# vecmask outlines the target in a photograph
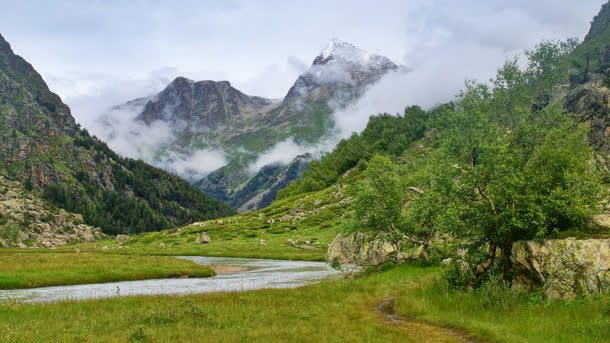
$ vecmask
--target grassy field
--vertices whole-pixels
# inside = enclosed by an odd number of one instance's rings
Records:
[[[187,342],[210,341],[217,342],[396,342],[458,342],[464,339],[460,333],[467,332],[475,339],[498,342],[604,342],[610,335],[609,298],[588,299],[571,302],[543,300],[539,297],[497,289],[488,289],[475,293],[450,295],[440,279],[438,267],[400,266],[353,280],[329,281],[296,289],[211,294],[174,297],[165,296],[116,298],[89,301],[31,305],[10,303],[0,304],[0,331],[5,342],[53,341],[106,342],[157,342],[174,341]],[[392,322],[374,309],[386,298],[395,298],[398,313],[406,317]]]
[[[35,287],[133,280],[175,277],[208,277],[214,275],[213,271],[209,268],[198,265],[194,262],[170,257],[111,255],[107,254],[64,252],[59,253],[46,250],[48,252],[17,252],[0,250],[0,289],[30,288]]]
[[[342,218],[349,210],[349,199],[343,186],[337,185],[318,192],[274,202],[271,206],[254,212],[243,213],[230,217],[193,224],[184,227],[158,232],[143,233],[132,237],[130,241],[119,245],[113,240],[57,248],[60,251],[69,251],[77,247],[83,251],[92,251],[113,254],[142,255],[190,255],[259,258],[316,261],[324,261],[327,248],[341,228]],[[196,244],[197,237],[205,231],[213,241],[209,244]],[[313,249],[302,249],[289,245],[289,241],[310,247]]]

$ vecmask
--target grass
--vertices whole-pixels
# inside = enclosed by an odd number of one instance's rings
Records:
[[[36,252],[20,253],[0,250],[0,289],[32,288],[36,287],[105,282],[178,277],[207,277],[215,275],[212,270],[190,261],[167,257],[141,256],[129,256],[89,253],[61,252],[63,253],[51,252],[42,253]]]
[[[398,298],[397,310],[404,315],[435,323],[444,326],[453,327],[471,333],[482,341],[501,342],[555,342],[559,343],[586,342],[606,342],[610,334],[610,297],[607,293],[595,297],[572,300],[545,300],[542,295],[520,292],[496,285],[471,292],[449,292],[445,282],[438,278],[424,286],[417,286]]]
[[[495,292],[487,289],[484,293],[449,293],[439,278],[439,269],[406,265],[354,279],[330,281],[295,289],[266,290],[238,293],[219,293],[183,296],[145,296],[47,304],[24,304],[10,303],[0,304],[0,329],[6,342],[52,341],[109,342],[162,342],[169,341],[192,342],[204,340],[214,342],[312,342],[454,342],[459,340],[455,333],[442,327],[446,326],[468,331],[475,338],[501,342],[603,342],[610,334],[610,324],[608,320],[608,298],[588,299],[575,302],[535,300],[529,295]],[[383,298],[396,297],[398,313],[418,320],[388,323],[374,308]],[[500,306],[487,298],[492,293],[492,299],[500,299],[509,294],[512,300]],[[441,326],[427,325],[419,320],[435,323]]]
[[[349,210],[349,205],[343,201],[346,195],[337,196],[338,186],[333,186],[324,190],[274,202],[271,206],[254,212],[248,212],[225,218],[196,223],[180,228],[155,232],[141,233],[122,245],[110,240],[60,248],[56,250],[73,250],[75,246],[84,251],[91,251],[111,254],[134,255],[189,255],[257,258],[291,260],[324,261],[327,248],[341,228],[342,218]],[[300,242],[306,242],[318,250],[299,249],[286,243],[290,240]],[[213,239],[210,244],[196,244],[196,238],[204,231]]]

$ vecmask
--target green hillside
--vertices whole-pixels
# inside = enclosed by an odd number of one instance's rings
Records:
[[[110,150],[105,143],[90,135],[76,123],[68,108],[57,95],[50,91],[40,75],[22,58],[14,54],[7,42],[0,35],[0,173],[22,182],[27,189],[48,200],[59,207],[82,215],[87,224],[100,227],[108,234],[151,231],[168,228],[189,222],[232,214],[232,210],[227,206],[199,192],[182,179],[139,161],[122,158]]]

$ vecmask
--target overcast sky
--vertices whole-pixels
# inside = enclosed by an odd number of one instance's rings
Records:
[[[460,80],[465,77],[485,77],[507,57],[534,45],[542,39],[582,38],[604,0],[483,0],[477,1],[437,0],[361,0],[255,1],[225,0],[221,1],[101,0],[74,1],[0,0],[0,31],[18,53],[32,63],[54,90],[76,109],[75,116],[83,122],[93,109],[79,106],[84,101],[105,106],[161,90],[166,82],[179,75],[195,79],[229,80],[236,87],[249,94],[277,98],[283,97],[294,80],[332,37],[338,37],[364,49],[384,55],[413,69],[434,70]]]

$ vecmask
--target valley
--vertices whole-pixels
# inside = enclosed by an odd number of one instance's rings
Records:
[[[298,75],[282,99],[248,95],[229,82],[176,76],[157,93],[143,95],[95,114],[95,133],[77,123],[68,105],[51,90],[41,75],[0,35],[0,342],[592,342],[607,342],[610,330],[610,2],[604,2],[584,38],[545,39],[505,58],[489,80],[468,79],[449,101],[447,97],[431,106],[407,102],[414,87],[405,88],[399,113],[368,112],[364,129],[349,134],[338,120],[355,122],[358,111],[378,108],[379,93],[394,93],[404,82],[434,82],[440,94],[446,75],[436,80],[438,64],[428,80],[417,79],[421,61],[411,69],[335,38],[307,65],[291,57],[287,63],[297,66]],[[432,45],[451,33],[436,29]],[[230,59],[230,53],[205,50]]]

